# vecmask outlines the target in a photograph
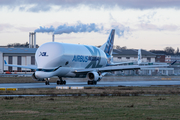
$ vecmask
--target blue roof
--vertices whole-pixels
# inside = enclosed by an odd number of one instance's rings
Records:
[[[37,49],[38,48],[0,48],[0,52],[5,53],[35,53]]]

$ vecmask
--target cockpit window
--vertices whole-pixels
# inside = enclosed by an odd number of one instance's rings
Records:
[[[58,67],[54,69],[38,69],[35,71],[37,71],[50,72],[51,72],[55,71],[61,67],[61,66]]]

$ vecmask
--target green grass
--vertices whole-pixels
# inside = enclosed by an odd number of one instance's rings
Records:
[[[122,119],[138,120],[162,119],[180,119],[180,96],[170,95],[172,96],[164,96],[158,97],[156,96],[152,97],[138,96],[124,97],[126,96],[120,97],[116,96],[116,97],[63,97],[15,97],[11,98],[5,97],[0,98],[1,99],[0,110],[0,119],[28,119],[45,120],[64,119],[68,120],[73,119],[93,119],[91,120],[98,119],[109,120],[109,119],[113,120]]]

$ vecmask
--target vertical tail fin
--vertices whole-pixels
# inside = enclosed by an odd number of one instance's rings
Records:
[[[103,44],[100,48],[100,49],[104,51],[107,57],[107,63],[109,64],[113,63],[113,58],[112,54],[113,50],[114,39],[115,29],[112,29],[110,34],[106,42],[106,43]]]
[[[141,49],[139,49],[138,52],[138,65],[141,64],[142,60]]]
[[[113,47],[114,41],[114,39],[115,29],[112,29],[110,34],[106,42],[107,43],[105,43],[99,48],[102,50],[106,53],[107,57],[112,56]]]

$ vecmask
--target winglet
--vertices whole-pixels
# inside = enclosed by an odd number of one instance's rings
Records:
[[[6,60],[4,60],[4,63],[7,64]]]
[[[176,59],[175,61],[171,63],[171,65],[175,64],[177,61]]]

